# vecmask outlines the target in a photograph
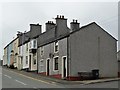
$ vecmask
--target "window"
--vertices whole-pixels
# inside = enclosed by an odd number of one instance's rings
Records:
[[[58,57],[55,57],[54,60],[54,70],[58,70]]]
[[[42,57],[44,53],[44,47],[42,46],[40,50],[40,53]]]
[[[21,54],[21,47],[19,47],[19,54]]]
[[[29,46],[31,50],[31,43],[32,45],[31,41],[29,45]]]
[[[26,45],[26,53],[28,50],[28,42]]]
[[[44,70],[44,63],[42,58],[40,61],[40,71],[43,72]]]
[[[14,63],[16,63],[16,57],[15,55]]]
[[[28,64],[28,56],[26,56],[26,64]]]
[[[54,45],[54,52],[58,52],[58,41],[56,41]]]
[[[35,66],[36,62],[36,54],[33,54],[33,63]]]
[[[33,47],[36,48],[37,44],[36,40],[34,40],[33,43]]]
[[[34,66],[36,63],[36,59],[34,57]]]

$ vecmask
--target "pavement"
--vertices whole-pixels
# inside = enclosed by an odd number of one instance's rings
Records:
[[[2,66],[4,67],[1,68],[5,69],[10,70],[16,73],[18,73],[24,76],[35,79],[41,80],[51,83],[55,84],[53,83],[66,84],[86,84],[84,85],[89,84],[100,83],[105,82],[118,81],[120,81],[120,78],[107,78],[94,80],[90,80],[78,81],[69,81],[55,78],[47,76],[45,76],[38,74],[35,72],[27,72],[22,70],[12,69]]]

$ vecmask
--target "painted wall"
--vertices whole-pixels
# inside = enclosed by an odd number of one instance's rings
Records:
[[[23,57],[21,56],[23,56],[22,52],[23,54],[22,50],[23,50],[21,45],[20,47],[19,45],[18,50],[18,70],[21,70],[23,67],[23,59],[22,61]]]
[[[18,38],[15,38],[17,39],[13,42],[13,46],[14,56],[14,67],[17,67],[18,69],[18,52],[19,54],[18,49]]]
[[[99,27],[96,24],[92,24],[82,29],[81,30],[70,35],[70,40],[69,38],[70,44],[70,54],[71,58],[70,69],[70,75],[73,76],[78,76],[78,72],[82,72],[84,71],[91,72],[91,70],[95,69],[99,69],[100,77],[116,77],[117,75],[118,68],[116,52],[117,52],[117,49],[116,40],[114,39]]]
[[[13,62],[9,60],[11,60],[11,52],[13,48],[12,44],[13,45],[12,43],[8,45],[7,50],[7,65],[10,66],[10,62]]]

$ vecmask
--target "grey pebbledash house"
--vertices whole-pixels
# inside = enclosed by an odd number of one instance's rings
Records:
[[[59,16],[57,15],[56,19],[55,17],[56,23],[51,22],[53,21],[48,21],[46,24],[46,32],[40,34],[38,38],[37,39],[37,44],[38,48],[37,50],[37,54],[38,66],[37,64],[38,73],[58,78],[70,80],[81,80],[81,78],[78,73],[91,72],[96,69],[98,73],[100,78],[109,77],[116,77],[118,76],[118,72],[117,55],[116,56],[117,48],[117,40],[97,24],[94,22],[82,27],[79,27],[79,22],[78,24],[77,20],[72,20],[74,21],[70,23],[70,28],[67,27],[67,19],[63,16]]]

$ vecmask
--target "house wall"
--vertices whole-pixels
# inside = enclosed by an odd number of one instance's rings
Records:
[[[36,71],[37,69],[37,51],[35,53],[31,52],[29,52],[29,57],[31,55],[30,67],[29,70],[32,71]],[[37,39],[32,39],[30,40],[29,49],[32,50],[37,50],[37,43]],[[36,43],[33,42],[36,41]],[[33,61],[36,60],[35,62]]]
[[[23,51],[22,46],[19,46],[18,49],[18,70],[21,70],[23,67],[22,54],[23,56],[22,52],[23,54],[22,49]]]
[[[8,45],[7,50],[7,65],[10,66],[11,61],[12,63],[11,55],[12,47],[13,49],[12,43]]]
[[[18,69],[18,38],[15,38],[17,39],[13,42],[13,46],[14,56],[14,67],[17,67]]]
[[[10,44],[10,65],[13,65],[14,61],[14,55],[13,46],[14,48],[13,40]],[[13,52],[12,53],[12,51],[13,51]]]
[[[70,57],[71,55],[70,61],[71,59],[70,68],[70,75],[73,76],[78,76],[78,72],[82,72],[84,71],[91,72],[91,70],[95,69],[99,69],[100,78],[101,77],[116,77],[117,75],[118,68],[116,52],[117,52],[116,41],[115,39],[114,39],[99,27],[95,24],[92,24],[70,35],[69,43],[70,45]]]
[[[27,43],[26,42],[23,46],[22,44],[23,48],[23,69],[25,69],[29,68],[29,42]],[[28,43],[28,51],[27,49],[27,45]],[[28,59],[26,59],[27,56]]]
[[[7,65],[7,48],[4,49],[3,61],[3,65]]]
[[[58,53],[54,53],[54,42],[43,46],[44,48],[44,52],[43,56],[39,55],[41,54],[40,51],[41,51],[39,47],[38,50],[38,54],[37,52],[38,56],[38,73],[46,74],[47,70],[46,66],[47,67],[46,65],[48,57],[50,60],[50,65],[49,69],[50,71],[49,75],[56,77],[61,78],[62,70],[62,58],[63,56],[67,56],[67,38],[65,38],[60,40],[59,40],[58,44],[59,42],[59,52]],[[54,57],[58,57],[57,56],[59,57],[58,66],[58,70],[57,71],[53,70],[53,65],[54,67],[53,62],[54,64],[53,59]],[[41,62],[42,58],[43,60],[42,65],[41,63]],[[41,67],[42,66],[42,69]]]
[[[31,60],[30,64],[31,62],[30,67],[30,71],[36,71],[37,69],[37,54],[36,52],[33,56],[33,53],[28,54],[31,55]],[[34,64],[34,59],[36,59],[36,64]]]

